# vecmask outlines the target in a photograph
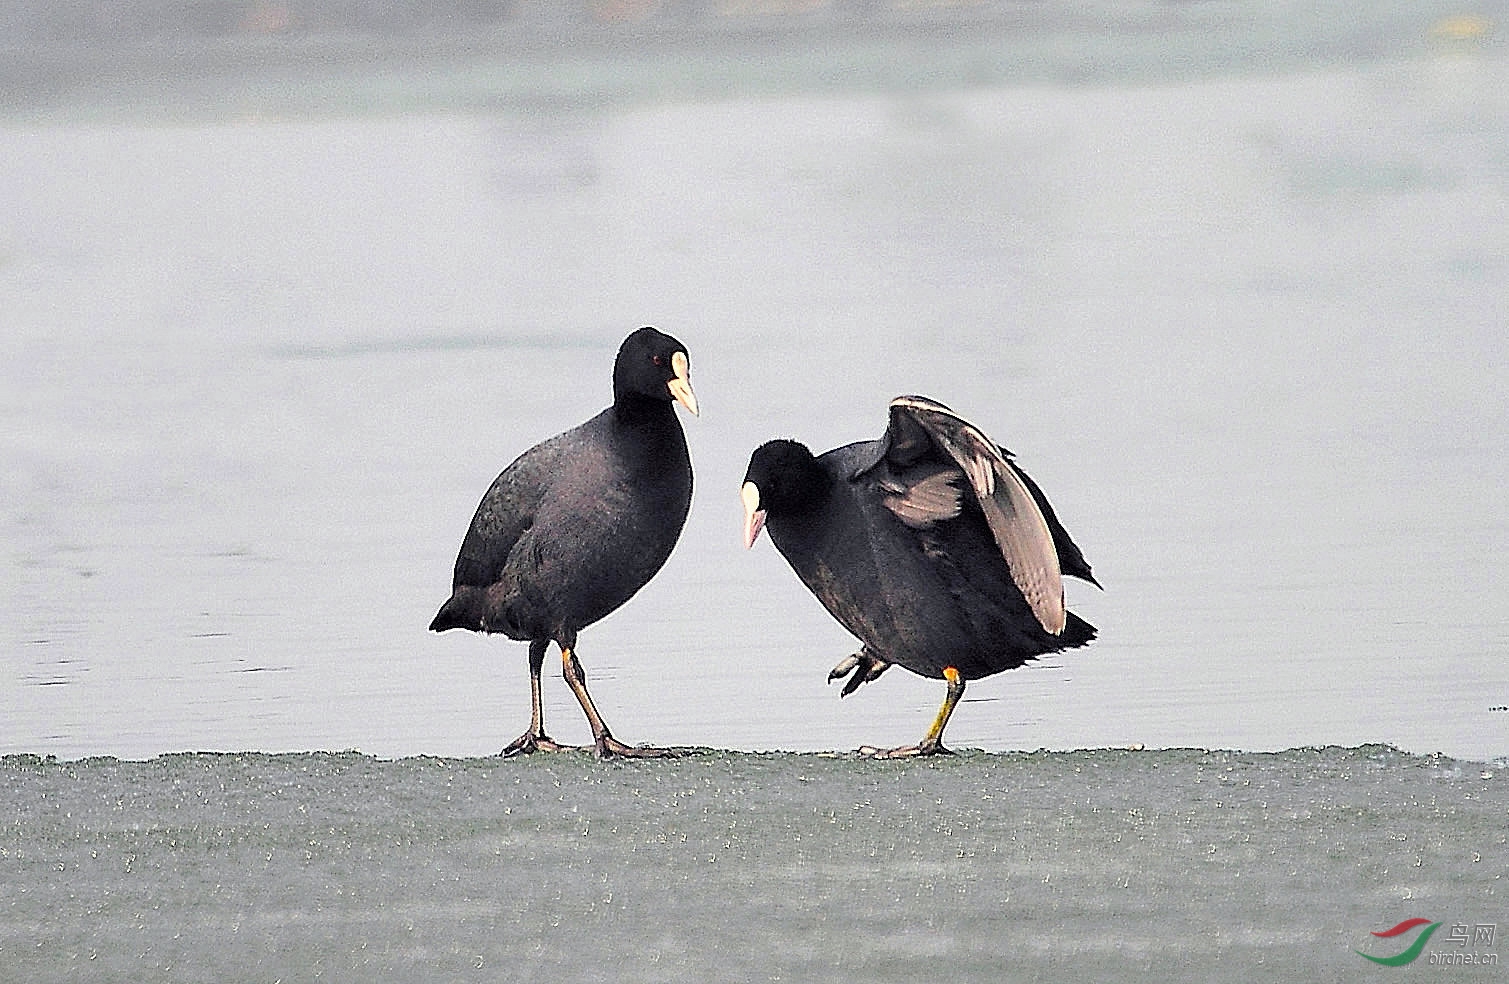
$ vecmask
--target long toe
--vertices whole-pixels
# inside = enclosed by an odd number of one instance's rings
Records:
[[[501,757],[508,758],[540,751],[558,751],[571,749],[575,746],[563,745],[543,734],[536,734],[532,732],[526,732],[499,752]]]
[[[829,683],[849,676],[841,691],[841,696],[847,696],[852,693],[862,684],[875,680],[891,665],[887,662],[870,656],[864,649],[843,659],[830,670],[828,677]]]
[[[855,653],[844,658],[829,671],[828,678],[830,683],[846,676],[855,671],[860,665],[860,653]]]
[[[859,754],[864,757],[879,759],[896,759],[931,756],[936,755],[952,755],[953,751],[938,743],[925,743],[905,746],[887,749],[881,749],[874,746],[864,746],[859,749]]]
[[[607,758],[616,756],[636,758],[653,758],[678,757],[682,754],[679,750],[646,746],[633,746],[622,743],[610,735],[606,735],[596,741],[596,749],[598,757]]]

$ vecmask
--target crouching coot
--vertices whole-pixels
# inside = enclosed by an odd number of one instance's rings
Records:
[[[890,402],[888,427],[881,439],[842,446],[816,457],[802,444],[784,439],[767,442],[752,453],[741,492],[745,510],[745,544],[752,547],[762,528],[810,591],[863,646],[832,669],[830,681],[848,676],[844,696],[894,664],[947,683],[946,699],[921,743],[878,753],[882,758],[943,753],[942,733],[968,682],[1017,667],[1040,655],[1088,644],[1097,630],[1065,608],[1062,574],[1096,583],[1081,553],[1057,519],[1044,494],[1004,449],[946,406],[923,396],[902,396]]]

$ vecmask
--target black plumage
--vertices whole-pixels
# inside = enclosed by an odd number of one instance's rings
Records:
[[[896,756],[943,752],[942,733],[967,681],[1015,668],[1040,655],[1087,644],[1096,636],[1095,628],[1064,608],[1062,574],[1095,583],[1091,570],[1039,488],[999,445],[944,405],[925,397],[907,396],[891,401],[887,432],[878,440],[845,445],[816,457],[802,444],[786,440],[769,441],[752,454],[743,485],[746,546],[752,546],[762,527],[803,582],[841,624],[864,643],[860,651],[837,664],[829,680],[850,676],[843,689],[845,696],[893,664],[948,683],[948,694],[931,729],[921,743],[880,754]]]
[[[684,435],[672,404],[678,401],[695,415],[698,407],[689,382],[687,351],[677,340],[648,326],[630,334],[619,349],[613,369],[613,404],[593,418],[526,451],[498,476],[479,504],[455,563],[452,596],[443,604],[430,626],[433,631],[461,628],[528,641],[532,712],[529,730],[503,750],[504,755],[561,747],[545,735],[539,681],[544,654],[552,640],[561,648],[564,677],[590,722],[598,755],[662,755],[664,750],[624,745],[612,736],[591,700],[576,652],[577,632],[619,608],[659,571],[675,546],[688,513],[692,491],[692,470]]]

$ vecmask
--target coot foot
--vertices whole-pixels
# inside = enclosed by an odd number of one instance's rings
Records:
[[[878,759],[893,759],[954,754],[952,750],[944,746],[939,742],[924,742],[914,745],[904,746],[888,749],[883,749],[873,746],[863,746],[858,750],[860,755],[864,757]]]
[[[499,753],[501,757],[508,758],[540,751],[549,752],[575,749],[577,746],[562,745],[542,733],[528,731],[512,742]]]
[[[948,665],[941,673],[947,684],[946,697],[932,725],[923,740],[916,745],[899,747],[887,750],[861,748],[861,754],[867,754],[871,757],[888,759],[927,756],[953,753],[942,744],[942,736],[947,723],[965,690],[965,683],[957,669]]]
[[[847,696],[864,683],[871,682],[880,676],[891,664],[870,655],[867,650],[862,649],[840,661],[828,674],[829,684],[852,674],[842,689],[841,696]]]
[[[646,746],[631,746],[619,741],[609,734],[605,734],[595,741],[596,753],[599,758],[607,758],[616,756],[638,758],[650,758],[679,757],[681,753],[675,749]]]

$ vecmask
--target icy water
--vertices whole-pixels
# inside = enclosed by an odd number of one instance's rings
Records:
[[[208,750],[356,750],[385,757],[488,755],[522,729],[528,699],[520,645],[426,630],[477,497],[512,456],[606,404],[609,362],[625,330],[653,322],[687,341],[705,416],[687,423],[699,485],[683,543],[651,588],[582,638],[581,653],[607,717],[624,739],[745,750],[815,751],[916,740],[940,698],[937,685],[897,672],[841,703],[824,673],[853,646],[765,544],[740,550],[736,490],[749,449],[772,435],[796,436],[821,449],[879,433],[889,397],[916,391],[947,401],[1015,450],[1047,491],[1108,590],[1071,586],[1070,605],[1102,629],[1094,646],[974,685],[950,732],[955,745],[993,750],[1122,746],[1274,749],[1373,742],[1485,761],[1507,754],[1505,330],[1509,309],[1509,63],[1495,34],[1452,38],[1432,27],[1451,10],[1419,6],[1358,25],[1355,45],[1280,48],[1248,20],[1157,31],[1030,35],[1035,61],[970,80],[969,48],[893,46],[918,70],[908,79],[838,76],[786,60],[792,78],[706,83],[690,54],[656,74],[622,54],[583,60],[568,95],[466,62],[149,85],[152,75],[13,106],[0,132],[0,527],[4,543],[0,751],[72,757]],[[563,685],[550,680],[548,718],[562,739],[586,735]],[[1191,67],[1179,58],[1203,28],[1234,44]],[[1053,38],[1122,52],[1093,74]]]
[[[1509,743],[1509,455],[1509,70],[1501,7],[1398,5],[1086,4],[942,32],[656,47],[602,44],[566,58],[475,52],[214,71],[170,45],[126,55],[4,48],[0,166],[0,979],[35,981],[1375,980],[1412,938],[1371,936],[1412,917],[1442,922],[1411,972],[1499,980],[1498,965],[1433,967],[1430,955],[1501,952]],[[945,400],[1010,447],[1046,490],[1107,589],[1070,585],[1070,606],[1102,629],[1093,646],[972,685],[948,732],[955,759],[883,763],[815,754],[917,740],[943,694],[899,670],[840,702],[825,672],[854,647],[766,544],[740,549],[737,488],[749,450],[775,435],[823,448],[879,434],[889,398],[914,391]],[[624,332],[648,322],[685,340],[704,416],[685,422],[699,485],[684,538],[663,573],[623,610],[582,634],[580,653],[604,713],[621,739],[712,749],[670,762],[602,763],[580,753],[493,760],[528,720],[523,646],[426,629],[479,495],[515,454],[605,406],[611,357]],[[564,685],[548,679],[546,722],[563,741],[588,737]],[[1499,942],[1448,942],[1457,926],[1497,926]],[[11,87],[54,55],[67,71]]]
[[[708,752],[677,760],[602,763],[577,752],[515,760],[411,758],[395,762],[348,754],[175,755],[139,763],[98,758],[63,764],[19,756],[0,759],[1,965],[13,981],[611,981],[615,982],[1144,980],[1155,981],[1363,981],[1385,977],[1502,981],[1509,802],[1503,777],[1453,760],[1373,747],[1252,754],[1184,750],[970,753],[939,761],[881,762],[805,755]],[[1414,939],[1373,937],[1410,917],[1442,922],[1411,967],[1380,968],[1359,954],[1394,957]],[[1492,941],[1446,942],[1456,928],[1495,927]],[[1453,954],[1471,955],[1479,963],[1441,966]]]

